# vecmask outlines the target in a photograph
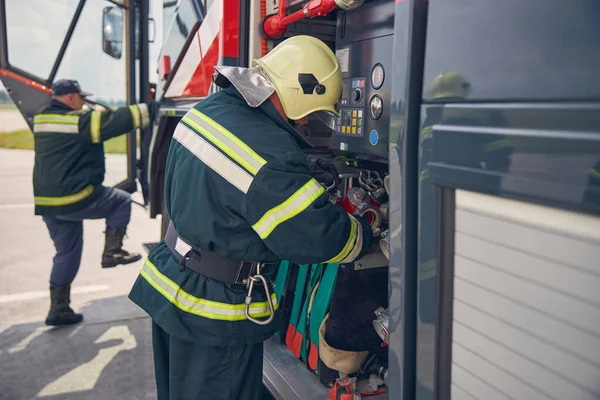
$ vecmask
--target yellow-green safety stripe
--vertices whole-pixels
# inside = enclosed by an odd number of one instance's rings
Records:
[[[140,273],[143,278],[156,290],[170,302],[178,308],[185,312],[210,319],[216,320],[233,321],[238,321],[247,320],[244,312],[245,304],[232,304],[217,302],[196,297],[186,292],[177,284],[159,271],[153,263],[147,260],[144,265]],[[254,302],[250,304],[249,312],[252,317],[257,318],[268,316],[270,315],[268,304],[265,300],[264,302]],[[276,294],[272,292],[272,299],[274,307],[277,311],[278,306]]]
[[[75,115],[50,114],[49,114],[39,114],[34,117],[34,123],[55,123],[74,124],[78,124],[79,120],[79,116]]]
[[[357,235],[358,229],[358,224],[355,219],[348,215],[350,219],[351,223],[351,230],[347,241],[345,245],[338,255],[337,255],[324,263],[338,263],[346,258],[347,258],[348,254],[353,250],[356,244]]]
[[[134,128],[136,129],[141,127],[141,113],[139,107],[136,105],[129,105],[129,108],[132,116]]]
[[[34,116],[34,133],[62,133],[75,134],[79,133],[78,126],[79,120],[79,116],[55,114],[41,114]]]
[[[595,169],[591,169],[588,171],[588,175],[593,178],[600,179],[600,171]]]
[[[90,126],[90,134],[92,143],[101,143],[101,121],[102,113],[99,111],[93,111],[91,115]]]
[[[299,214],[306,209],[326,191],[313,177],[306,184],[299,189],[286,200],[282,203],[266,212],[252,227],[257,234],[264,240],[270,235],[277,226]]]
[[[41,206],[63,206],[73,204],[83,200],[88,197],[93,193],[94,189],[93,185],[89,185],[81,191],[71,195],[58,197],[52,197],[34,196],[34,204]]]
[[[261,168],[267,163],[264,159],[238,138],[219,124],[196,109],[192,109],[181,119],[197,133],[205,138],[239,164],[251,174],[256,175]]]

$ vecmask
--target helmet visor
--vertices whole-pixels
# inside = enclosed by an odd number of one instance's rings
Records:
[[[330,111],[323,110],[321,111],[316,111],[314,114],[319,120],[329,128],[333,130],[337,130],[338,126],[338,119],[339,117],[334,114],[334,113]]]

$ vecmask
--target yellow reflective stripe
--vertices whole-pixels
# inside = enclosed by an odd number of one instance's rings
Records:
[[[237,164],[228,158],[212,146],[201,136],[197,134],[184,124],[178,123],[172,138],[177,141],[212,170],[218,174],[241,191],[247,193],[254,178],[249,173]]]
[[[93,185],[89,185],[81,191],[77,193],[71,195],[59,197],[52,197],[34,196],[34,204],[42,206],[61,206],[73,204],[78,202],[88,197],[93,193],[94,189]]]
[[[141,114],[138,106],[136,105],[130,105],[129,108],[132,115],[133,121],[134,129],[140,128],[141,126]]]
[[[253,175],[256,175],[262,166],[266,164],[265,160],[248,146],[234,135],[216,122],[196,109],[192,109],[183,117],[183,121],[190,125],[196,132],[206,138],[226,154],[237,162]]]
[[[346,258],[355,246],[358,227],[358,223],[353,218],[348,215],[350,219],[351,223],[351,230],[347,241],[345,245],[338,255],[337,255],[324,263],[337,263]]]
[[[509,139],[504,139],[495,141],[489,143],[484,146],[484,151],[493,151],[502,149],[513,146],[513,142]]]
[[[56,114],[40,114],[35,116],[34,117],[34,133],[71,133],[75,134],[79,133],[78,128],[79,116]]]
[[[245,304],[232,304],[217,302],[196,297],[186,292],[177,284],[159,271],[153,263],[147,260],[139,274],[156,290],[174,305],[183,311],[196,315],[215,320],[238,321],[247,319],[244,314]],[[251,316],[256,318],[270,315],[268,305],[266,301],[250,303],[249,311]],[[271,296],[275,310],[279,308],[276,295],[273,292]]]
[[[70,120],[66,121],[58,120],[50,118],[45,118],[43,119],[38,119],[34,120],[35,125],[36,124],[47,124],[47,123],[51,124],[72,125],[78,125],[78,120]]]
[[[592,169],[588,171],[588,174],[590,177],[600,179],[600,171],[599,171],[595,169]]]
[[[101,143],[101,121],[102,113],[99,111],[93,111],[91,115],[90,128],[90,134],[92,143]]]
[[[34,123],[34,133],[59,133],[78,134],[79,132],[78,124],[74,124],[68,123],[70,124],[60,123],[42,123],[36,122],[38,123]]]
[[[279,205],[267,211],[259,221],[255,223],[252,227],[255,231],[264,241],[277,226],[299,214],[312,204],[325,190],[316,180],[311,178],[308,182],[285,201]]]
[[[425,137],[428,138],[432,136],[433,129],[431,125],[424,127],[421,131],[421,135],[427,136]]]
[[[346,263],[353,262],[359,255],[362,250],[363,246],[363,229],[361,224],[356,220],[354,216],[350,215],[350,216],[354,221],[357,225],[356,239],[352,248],[348,256],[341,260],[339,263]]]
[[[74,124],[78,124],[79,116],[75,115],[50,114],[49,114],[39,114],[34,117],[34,123],[57,123]]]
[[[150,123],[150,116],[147,104],[141,103],[137,105],[141,115],[141,123],[142,127],[147,127]]]

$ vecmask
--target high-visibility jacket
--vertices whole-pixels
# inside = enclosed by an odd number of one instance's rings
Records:
[[[234,88],[230,87],[195,105],[182,119],[176,127],[167,157],[165,179],[165,201],[169,215],[179,235],[189,243],[231,259],[270,262],[285,260],[300,264],[315,263],[345,263],[358,259],[369,245],[372,233],[367,224],[348,214],[339,206],[332,204],[324,189],[310,174],[307,158],[301,148],[305,142],[268,99],[257,108],[251,108]],[[171,335],[216,346],[243,345],[265,340],[278,329],[278,318],[264,327],[248,321],[244,315],[245,288],[210,279],[189,269],[180,273],[177,260],[162,241],[151,252],[130,294],[130,298],[150,315],[156,323]],[[257,285],[249,314],[256,317],[269,315],[263,291]]]
[[[33,178],[35,211],[35,215],[50,215],[65,214],[79,211],[95,201],[101,194],[105,171],[103,141],[127,133],[133,129],[147,126],[151,122],[147,104],[140,104],[109,111],[74,110],[58,100],[52,100],[49,106],[43,109],[34,118],[34,128],[35,160]]]

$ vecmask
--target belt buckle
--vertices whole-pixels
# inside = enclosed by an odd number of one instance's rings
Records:
[[[233,284],[247,286],[249,277],[256,272],[257,263],[249,261],[240,261]]]

